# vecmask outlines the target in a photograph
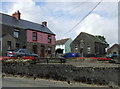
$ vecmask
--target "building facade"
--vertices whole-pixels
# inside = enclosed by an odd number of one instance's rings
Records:
[[[47,26],[47,22],[45,22],[45,21],[40,24],[39,24],[25,20],[22,20],[20,15],[22,14],[18,11],[13,14],[12,15],[12,16],[1,13],[0,14],[1,15],[0,24],[2,28],[1,34],[0,36],[2,40],[1,39],[2,49],[1,47],[2,51],[3,56],[4,56],[6,51],[12,49],[25,48],[32,52],[33,52],[39,55],[39,57],[45,57],[49,56],[53,53],[55,52],[55,35]]]
[[[117,54],[115,55],[120,56],[120,44],[115,44],[113,45],[107,50],[107,54]]]
[[[71,38],[67,38],[65,39],[57,40],[56,43],[56,49],[55,47],[56,50],[60,50],[60,49],[64,51],[61,53],[67,53],[71,52],[70,43],[71,45],[72,39]]]
[[[83,32],[81,32],[73,41],[70,46],[71,46],[71,51],[77,53],[79,53],[83,56],[94,56],[99,55],[100,56],[105,55],[105,43],[103,42],[99,39],[93,35]]]

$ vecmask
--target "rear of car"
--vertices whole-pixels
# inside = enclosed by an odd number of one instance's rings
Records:
[[[38,55],[28,51],[27,49],[16,49],[14,50],[10,50],[6,51],[6,56],[11,57],[38,57]]]
[[[66,53],[62,56],[65,58],[76,57],[80,57],[80,54],[76,53]]]
[[[14,53],[13,50],[7,50],[5,53],[7,57],[13,57]]]

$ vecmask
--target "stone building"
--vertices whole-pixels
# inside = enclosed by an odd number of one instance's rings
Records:
[[[0,13],[0,27],[2,27],[1,32],[0,30],[0,35],[1,41],[0,41],[2,46],[1,47],[2,53],[4,57],[6,51],[12,49],[25,48],[32,52],[36,53],[41,57],[47,57],[45,56],[50,55],[55,52],[55,35],[47,26],[47,22],[45,21],[40,24],[36,23],[21,19],[21,13],[18,11],[14,13],[13,12],[12,16],[2,13]]]
[[[117,54],[115,55],[120,56],[120,44],[115,44],[113,45],[107,50],[107,54]]]
[[[100,40],[100,39],[93,35],[83,32],[81,32],[73,41],[71,44],[71,51],[74,52],[79,53],[83,56],[97,56],[95,55],[100,56],[105,55],[105,53],[106,43]]]

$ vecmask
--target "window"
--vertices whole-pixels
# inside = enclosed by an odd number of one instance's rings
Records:
[[[87,53],[90,54],[91,52],[91,47],[89,46],[87,46]]]
[[[1,40],[0,43],[0,52],[2,49],[1,44]]]
[[[75,49],[77,52],[78,48],[78,45],[75,45]]]
[[[37,45],[33,45],[33,52],[37,54]]]
[[[48,54],[51,54],[51,47],[48,47]]]
[[[52,39],[50,35],[48,35],[48,43],[51,43],[51,39]]]
[[[13,34],[15,38],[19,38],[19,30],[15,29],[13,33]]]
[[[11,48],[11,41],[7,41],[8,49],[9,51]]]
[[[37,41],[37,32],[33,32],[33,41]]]
[[[16,43],[16,49],[19,49],[20,48],[20,44],[18,43]]]

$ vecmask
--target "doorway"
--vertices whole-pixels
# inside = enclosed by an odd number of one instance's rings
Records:
[[[45,46],[43,45],[41,45],[41,50],[40,57],[45,57]]]

